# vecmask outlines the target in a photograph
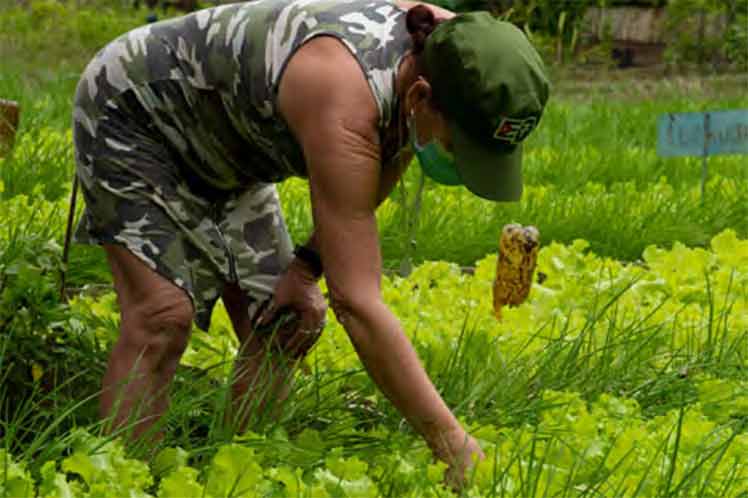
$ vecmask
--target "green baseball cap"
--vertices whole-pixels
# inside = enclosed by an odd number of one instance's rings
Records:
[[[480,197],[498,201],[517,201],[522,195],[522,142],[538,124],[549,96],[550,86],[542,60],[522,31],[511,23],[500,21],[487,12],[471,12],[458,15],[438,25],[427,38],[424,50],[426,72],[438,107],[443,111],[452,132],[453,151],[459,175],[467,188]]]

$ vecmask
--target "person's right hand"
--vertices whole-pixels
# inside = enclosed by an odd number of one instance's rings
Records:
[[[294,359],[303,358],[317,341],[324,328],[327,304],[315,277],[307,266],[295,258],[277,282],[273,296],[266,308],[259,316],[253,324],[255,328],[269,324],[280,310],[291,310],[298,316],[298,320],[293,322],[293,326],[279,330],[275,339],[280,349]]]

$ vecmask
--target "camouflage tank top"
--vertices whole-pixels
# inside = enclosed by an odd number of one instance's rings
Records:
[[[116,103],[123,93],[131,91],[153,123],[184,160],[187,167],[214,188],[232,190],[256,182],[277,182],[290,176],[307,176],[302,152],[276,108],[280,77],[290,58],[301,45],[315,36],[329,35],[341,40],[360,64],[378,106],[380,134],[395,128],[397,100],[394,89],[397,68],[411,41],[405,25],[405,12],[389,0],[259,0],[206,9],[185,16],[141,27],[118,38],[102,50],[85,71],[78,90],[100,109]],[[92,121],[85,111],[76,113],[75,119]],[[383,158],[394,155],[395,150],[383,151]]]

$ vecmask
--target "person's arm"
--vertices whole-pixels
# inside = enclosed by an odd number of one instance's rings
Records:
[[[401,153],[406,155],[405,160],[393,164],[386,168],[382,168],[380,176],[378,193],[377,198],[377,208],[388,197],[407,167],[412,157],[412,152],[402,150]],[[407,10],[417,5],[425,5],[432,9],[437,19],[442,20],[450,19],[456,15],[455,12],[450,11],[441,7],[423,2],[419,2],[404,0],[397,0],[398,5],[402,8]],[[319,251],[315,231],[313,230],[307,241],[304,245],[316,251]]]
[[[400,153],[404,155],[403,160],[398,160],[387,167],[382,167],[379,177],[376,206],[378,208],[390,194],[407,168],[413,154],[406,150],[401,150]],[[311,234],[304,245],[309,248],[319,252],[317,241],[316,231],[313,229]]]
[[[449,460],[451,455],[462,454],[456,448],[467,436],[430,381],[401,325],[383,302],[380,291],[381,259],[375,214],[378,199],[380,180],[379,148],[377,138],[377,109],[359,67],[343,46],[331,38],[318,38],[301,48],[288,65],[280,87],[280,109],[303,149],[309,174],[315,232],[314,241],[320,252],[333,308],[370,376],[381,390],[442,459]]]

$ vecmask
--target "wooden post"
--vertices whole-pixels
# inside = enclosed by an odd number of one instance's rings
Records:
[[[0,157],[4,157],[11,149],[14,143],[16,131],[18,126],[20,109],[18,103],[14,101],[0,99]]]
[[[563,51],[564,35],[566,15],[566,11],[563,11],[560,15],[559,20],[557,26],[557,37],[556,56],[558,64],[563,64],[564,55]]]
[[[706,7],[702,6],[699,12],[699,25],[697,38],[698,42],[698,48],[697,52],[699,71],[703,73],[705,58],[705,49],[704,45],[706,36],[706,32],[707,16]]]
[[[704,113],[704,141],[702,163],[702,167],[701,186],[700,190],[701,196],[701,204],[704,205],[705,197],[705,192],[708,175],[708,163],[707,165],[711,135],[710,124],[710,113]]]
[[[72,189],[71,193],[67,224],[64,242],[60,283],[60,302],[64,302],[66,298],[65,292],[66,288],[66,277],[68,266],[69,251],[71,240],[73,225],[76,209],[76,203],[79,184],[79,180],[77,174],[74,174]]]

